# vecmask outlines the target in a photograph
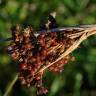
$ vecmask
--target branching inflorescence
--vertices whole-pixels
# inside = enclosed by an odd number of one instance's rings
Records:
[[[64,30],[60,32],[47,32],[48,29],[56,28],[57,26],[54,18],[51,15],[51,18],[46,25],[43,26],[42,29],[46,29],[46,32],[41,33],[39,35],[35,36],[34,34],[35,34],[32,27],[28,26],[25,28],[21,27],[18,25],[12,28],[12,40],[10,44],[7,49],[8,52],[14,60],[18,60],[19,62],[19,72],[18,77],[22,84],[29,86],[35,86],[37,89],[38,94],[45,94],[48,92],[46,88],[44,86],[43,88],[42,79],[45,69],[47,69],[47,68],[51,71],[57,73],[62,72],[64,68],[64,65],[71,61],[74,61],[74,57],[69,54],[78,47],[81,42],[91,35],[96,34],[96,29],[95,27],[89,28],[83,28],[83,27],[79,29],[74,28],[72,29]]]

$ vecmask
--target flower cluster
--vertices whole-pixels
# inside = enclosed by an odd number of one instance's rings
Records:
[[[41,34],[37,36],[34,35],[34,31],[33,31],[32,27],[28,26],[26,28],[22,28],[18,25],[12,28],[12,40],[10,44],[7,49],[8,52],[14,60],[18,60],[19,62],[19,80],[20,80],[22,84],[29,86],[35,86],[37,89],[38,94],[45,94],[49,91],[44,87],[43,86],[42,81],[42,77],[44,73],[44,70],[39,72],[39,70],[43,68],[43,67],[48,65],[58,59],[63,52],[75,41],[71,39],[66,36],[65,32],[56,32],[52,33],[52,32],[47,33],[47,32]],[[67,56],[63,58],[51,66],[48,67],[49,70],[56,73],[58,72],[62,72],[63,69],[65,64],[66,64],[70,61],[73,61],[74,57],[70,55],[67,55]]]

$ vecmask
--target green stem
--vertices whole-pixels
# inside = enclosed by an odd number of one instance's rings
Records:
[[[7,95],[11,92],[12,88],[16,82],[18,78],[18,74],[16,74],[16,75],[13,79],[11,83],[9,85],[3,96],[9,96]]]

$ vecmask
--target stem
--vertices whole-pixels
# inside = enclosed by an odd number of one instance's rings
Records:
[[[8,95],[11,91],[18,78],[18,74],[16,74],[12,81],[9,85],[3,96],[8,96]]]
[[[0,42],[8,41],[12,40],[12,38],[0,38]]]
[[[66,30],[71,31],[76,29],[77,30],[81,30],[79,31],[83,30],[87,30],[86,29],[90,30],[90,28],[96,28],[96,25],[81,25],[79,26],[67,27],[55,28],[48,30],[35,31],[34,34],[36,37],[42,33],[51,32],[61,32]],[[8,41],[12,40],[11,36],[10,38],[0,38],[0,42]],[[77,34],[81,34],[81,33],[82,32],[78,33]],[[72,35],[76,35],[76,34],[72,34]],[[71,36],[70,34],[69,36]],[[54,15],[55,17],[55,14]]]

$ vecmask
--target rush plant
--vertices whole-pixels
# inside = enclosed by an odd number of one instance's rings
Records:
[[[90,36],[96,34],[96,26],[91,25],[87,26],[74,27],[62,28],[58,28],[54,15],[49,15],[48,20],[48,22],[41,26],[39,31],[38,32],[34,30],[31,26],[23,27],[21,25],[17,25],[13,27],[12,28],[12,38],[10,39],[11,41],[8,47],[7,46],[7,51],[13,59],[19,61],[19,70],[18,75],[15,80],[16,81],[18,76],[18,79],[22,82],[20,83],[29,87],[31,86],[35,86],[37,89],[37,94],[45,94],[49,91],[43,86],[43,80],[42,82],[43,75],[46,69],[47,69],[52,72],[57,73],[59,73],[63,71],[64,67],[64,65],[69,64],[67,63],[75,60],[75,57],[70,54],[71,53],[76,49],[77,49],[81,42],[88,38]],[[15,83],[14,81],[13,85]]]

